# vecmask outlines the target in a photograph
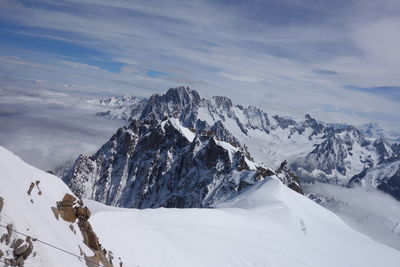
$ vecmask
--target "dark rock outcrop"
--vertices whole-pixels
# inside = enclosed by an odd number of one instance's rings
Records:
[[[293,190],[301,194],[304,194],[298,177],[289,170],[287,161],[286,160],[281,163],[281,164],[279,168],[275,171],[276,176],[286,185]]]
[[[230,139],[231,143],[217,140],[216,135],[223,133],[225,137],[230,134],[224,131],[222,124],[215,127],[219,129],[217,134],[213,132],[197,132],[193,140],[183,133],[191,130],[178,125],[175,119],[164,120],[160,123],[156,120],[145,119],[141,121],[134,120],[128,127],[121,128],[99,151],[90,157],[80,156],[64,180],[77,196],[91,198],[109,205],[140,208],[169,207],[208,207],[217,199],[226,198],[240,190],[240,183],[244,181],[249,184],[253,184],[264,177],[256,168],[250,168],[245,161],[250,162],[245,149],[239,146],[235,139]]]
[[[76,198],[73,196],[69,194],[65,194],[65,195],[62,201],[58,202],[57,205],[58,214],[60,215],[62,219],[68,222],[74,223],[76,221],[77,217],[76,217],[74,205],[76,204]]]
[[[85,206],[84,206],[82,201],[77,199],[73,196],[69,194],[65,194],[62,201],[56,202],[57,208],[52,208],[53,213],[57,214],[65,221],[74,223],[77,219],[78,220],[77,224],[83,238],[83,243],[85,244],[93,251],[94,255],[92,256],[87,256],[81,249],[81,255],[86,259],[86,263],[88,267],[102,265],[100,266],[111,267],[113,266],[111,252],[104,249],[100,243],[99,240],[90,223],[88,220],[91,214],[90,210]],[[75,230],[73,224],[70,224],[70,228],[75,234]],[[29,246],[25,249],[29,252]],[[57,220],[59,218],[56,216]]]

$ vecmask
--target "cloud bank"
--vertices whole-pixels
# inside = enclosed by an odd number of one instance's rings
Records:
[[[63,93],[59,93],[45,89],[46,84],[41,83],[41,90],[35,90],[37,85],[34,81],[32,86],[14,81],[10,81],[17,89],[2,82],[2,90],[0,96],[0,144],[18,155],[27,162],[44,170],[52,170],[68,162],[75,160],[80,153],[93,153],[113,134],[118,127],[122,126],[123,121],[109,120],[93,115],[99,110],[97,106],[82,102],[79,98]],[[24,89],[18,90],[21,86]]]
[[[317,183],[313,185],[305,185],[305,192],[322,194],[334,200],[335,201],[323,204],[323,206],[329,209],[339,216],[349,225],[356,230],[369,236],[376,241],[400,250],[400,207],[397,200],[387,194],[372,188],[347,188],[335,185]]]

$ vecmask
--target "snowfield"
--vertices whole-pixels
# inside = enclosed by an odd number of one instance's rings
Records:
[[[400,252],[391,248],[380,244],[353,230],[334,214],[310,200],[288,188],[275,178],[270,178],[226,202],[217,204],[214,209],[150,209],[140,210],[109,207],[94,201],[84,201],[92,211],[90,221],[103,246],[122,257],[125,267],[185,266],[266,266],[355,267],[398,266],[400,259]],[[89,255],[90,251],[83,243],[79,231],[76,236],[69,228],[69,223],[60,220],[56,220],[50,208],[67,193],[72,193],[61,180],[54,176],[30,166],[4,148],[0,147],[0,196],[4,198],[4,207],[0,214],[1,224],[13,223],[16,229],[79,255],[78,245]],[[84,262],[75,257],[34,241],[35,258],[29,257],[24,266],[85,266]],[[35,186],[30,196],[26,193],[30,183],[40,179],[39,187],[42,195]]]
[[[85,201],[93,212],[92,224],[103,240],[103,244],[119,254],[131,266],[175,266],[262,266],[293,267],[297,266],[336,267],[398,266],[400,259],[400,252],[375,242],[368,237],[353,230],[333,213],[288,188],[276,179],[271,178],[227,202],[219,204],[215,209],[164,209],[166,208],[140,210],[109,207],[94,201]]]
[[[84,244],[82,235],[76,222],[72,224],[76,230],[76,235],[69,227],[70,223],[65,221],[60,218],[57,220],[50,207],[56,207],[56,202],[62,200],[66,193],[73,195],[67,186],[57,177],[29,165],[0,145],[0,195],[4,200],[3,210],[0,213],[0,224],[4,226],[12,223],[13,229],[67,251],[76,255],[80,255],[80,247],[86,255],[92,256],[93,252]],[[33,267],[56,267],[87,266],[84,259],[73,256],[37,241],[33,241],[34,248],[32,253],[25,262],[24,266]],[[40,181],[39,185],[34,187],[30,196],[27,192],[31,184]],[[13,232],[12,239],[19,238],[25,240],[25,236]],[[0,248],[4,253],[9,248],[2,241]],[[7,232],[5,229],[0,227],[0,236]],[[0,266],[4,266],[2,262],[0,262]],[[5,261],[3,256],[1,261]],[[36,253],[35,257],[32,256]]]

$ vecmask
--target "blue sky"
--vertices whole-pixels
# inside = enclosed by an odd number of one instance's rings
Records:
[[[169,87],[187,85],[197,90],[206,98],[215,94],[229,96],[237,103],[254,105],[262,108],[268,112],[301,117],[308,112],[322,120],[347,122],[357,124],[375,120],[390,130],[400,130],[399,108],[400,96],[400,2],[395,0],[313,1],[298,0],[266,1],[127,1],[86,0],[56,1],[45,0],[29,1],[2,0],[0,4],[0,79],[13,79],[17,81],[40,81],[37,86],[57,84],[54,90],[73,95],[94,96],[130,94],[145,95],[164,91]]]

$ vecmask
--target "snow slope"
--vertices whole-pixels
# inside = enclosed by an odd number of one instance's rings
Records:
[[[360,187],[356,187],[352,188],[335,185],[317,183],[315,184],[303,185],[306,194],[312,193],[311,198],[324,207],[330,210],[336,214],[355,230],[367,235],[376,241],[394,248],[400,250],[400,206],[398,201],[391,196],[371,187],[364,188]]]
[[[294,267],[298,266],[321,267],[356,267],[397,266],[400,261],[400,252],[380,244],[353,230],[334,214],[301,195],[291,190],[274,178],[269,178],[228,201],[217,205],[215,209],[164,209],[166,208],[140,210],[109,207],[93,201],[86,201],[93,212],[92,223],[102,237],[104,244],[120,255],[133,266],[175,266],[265,266]]]
[[[4,205],[0,215],[0,224],[5,226],[9,224],[13,224],[13,229],[39,239],[77,255],[80,255],[79,245],[86,255],[90,256],[94,253],[85,245],[77,223],[73,223],[76,233],[75,235],[68,226],[71,224],[61,219],[57,220],[52,212],[51,207],[56,207],[56,202],[62,200],[66,193],[72,194],[68,187],[57,177],[47,173],[27,164],[9,151],[0,146],[0,195],[4,200]],[[85,261],[71,255],[48,246],[36,241],[33,242],[34,247],[33,252],[29,258],[25,261],[25,266],[33,267],[38,266],[55,266],[59,267],[66,266],[86,266]],[[27,192],[31,184],[40,181],[38,187],[34,187],[30,196]],[[17,237],[25,240],[24,236],[14,233],[12,233],[12,239]],[[4,252],[7,248],[5,243],[0,243],[0,249]],[[7,231],[4,228],[0,228],[0,236]],[[36,253],[35,257],[32,256]]]

